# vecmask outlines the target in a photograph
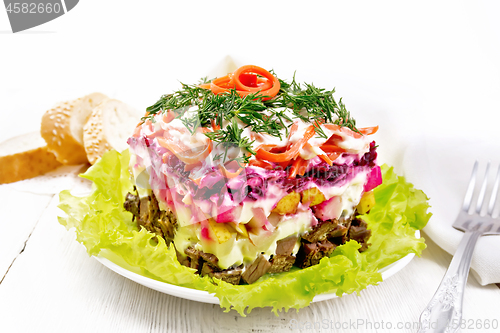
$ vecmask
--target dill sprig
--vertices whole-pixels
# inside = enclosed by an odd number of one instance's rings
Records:
[[[287,107],[292,109],[295,116],[303,121],[314,123],[318,121],[322,121],[326,123],[331,123],[350,128],[352,130],[359,133],[356,127],[354,118],[352,118],[342,102],[341,98],[337,104],[333,96],[335,89],[329,90],[315,87],[313,84],[304,83],[304,89],[301,84],[296,82],[294,73],[293,79],[291,83],[279,79],[281,86],[279,95],[271,102],[273,108],[282,107]],[[317,133],[321,136],[325,133]],[[314,126],[317,130],[320,127]]]
[[[255,156],[256,152],[252,150],[252,141],[242,135],[243,129],[249,127],[252,132],[263,133],[283,139],[283,130],[288,137],[288,130],[294,120],[286,111],[290,110],[294,117],[313,124],[319,137],[328,138],[319,125],[323,123],[331,123],[347,127],[358,133],[355,121],[347,110],[341,98],[337,104],[333,96],[335,89],[327,90],[307,83],[301,84],[297,83],[294,75],[291,83],[279,79],[281,87],[277,96],[271,100],[263,101],[264,97],[256,93],[241,97],[234,89],[222,94],[215,95],[209,90],[201,88],[196,85],[182,84],[182,89],[161,97],[155,104],[147,108],[148,114],[142,120],[150,119],[154,122],[154,115],[160,112],[173,111],[191,133],[195,132],[198,127],[211,127],[213,123],[221,129],[204,134],[219,145],[223,145],[225,153],[217,155],[214,159],[226,160],[228,149],[232,147],[238,147],[245,152],[242,157],[234,158],[240,163],[248,162],[249,156],[246,152]],[[204,83],[211,82],[204,77],[200,82]],[[194,108],[196,112],[186,113],[190,108]]]
[[[228,150],[228,149],[234,147],[238,147],[244,149],[254,155],[256,154],[253,150],[251,146],[254,141],[249,141],[249,137],[242,137],[243,129],[239,127],[237,121],[236,117],[233,117],[230,124],[229,124],[223,129],[217,131],[205,133],[206,136],[219,145],[223,145],[225,153],[222,159],[225,162]],[[245,162],[249,159],[243,158]]]

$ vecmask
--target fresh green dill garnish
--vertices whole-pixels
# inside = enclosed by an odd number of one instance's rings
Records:
[[[328,139],[328,137],[320,126],[316,120],[314,123],[313,121],[313,125],[315,129],[315,131],[318,135],[321,139],[322,138]]]
[[[237,121],[236,117],[232,117],[230,125],[229,123],[223,130],[221,130],[210,132],[204,134],[218,145],[223,145],[224,151],[224,156],[221,160],[226,161],[227,153],[229,148],[236,147],[242,148],[254,155],[256,154],[251,147],[252,142],[249,141],[249,138],[241,136],[243,129],[239,127]],[[244,162],[248,162],[248,159],[248,158],[243,157]]]
[[[242,137],[243,128],[249,127],[252,132],[268,134],[283,140],[283,130],[288,137],[288,129],[296,118],[313,124],[319,137],[328,138],[319,124],[324,123],[331,123],[346,127],[359,133],[355,125],[355,121],[345,107],[340,98],[338,104],[333,97],[335,90],[326,90],[307,83],[302,85],[296,82],[295,74],[291,83],[279,79],[281,85],[280,90],[276,97],[270,100],[262,101],[265,96],[261,96],[257,93],[241,97],[234,89],[223,94],[215,95],[210,90],[201,88],[196,85],[182,84],[182,89],[161,97],[155,104],[147,108],[148,114],[142,120],[150,119],[152,122],[157,113],[172,110],[192,134],[199,127],[208,127],[217,126],[218,130],[205,133],[211,140],[224,147],[224,154],[217,154],[214,159],[226,160],[228,149],[232,147],[238,147],[244,151],[243,156],[233,159],[241,163],[248,162],[249,156],[246,151],[255,156],[256,152],[252,150],[252,142],[246,137]],[[200,83],[211,82],[206,78],[201,78]],[[196,112],[187,112],[191,108]],[[290,110],[294,117],[290,119]]]
[[[359,133],[355,125],[355,121],[345,107],[341,98],[338,104],[333,97],[335,89],[329,91],[324,89],[315,87],[313,84],[303,83],[305,89],[295,81],[295,74],[291,83],[279,79],[281,85],[280,92],[276,98],[270,101],[270,106],[275,108],[286,107],[291,108],[296,117],[306,122],[322,121],[326,123],[331,123],[350,128],[352,130]],[[317,133],[322,137],[325,133]],[[316,130],[320,127],[315,126]]]

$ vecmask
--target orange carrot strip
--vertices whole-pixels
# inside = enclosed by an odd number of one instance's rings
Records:
[[[215,120],[211,120],[211,123],[213,131],[221,130],[220,129],[220,125],[216,124],[216,121]]]
[[[307,168],[307,166],[309,162],[307,160],[303,160],[299,168],[298,173],[298,174],[302,176],[304,175]]]
[[[226,87],[233,85],[232,80],[232,78],[229,75],[219,78],[214,79],[211,83],[210,86],[211,91],[215,94],[220,94],[228,91],[230,90]]]
[[[342,148],[332,144],[324,144],[320,146],[320,150],[321,149],[325,152],[345,152],[345,149]]]
[[[378,131],[379,127],[377,126],[372,126],[374,127],[369,127],[357,129],[363,134],[366,135],[370,135],[374,134]]]
[[[203,84],[199,84],[198,87],[205,89],[210,89],[211,87],[211,83],[205,83]]]
[[[168,110],[166,114],[163,115],[163,122],[168,123],[174,119],[175,117],[175,112],[171,111],[173,110]]]
[[[229,166],[231,165],[234,167],[238,167],[238,169],[234,172],[229,171],[224,165],[220,165],[219,168],[222,174],[227,178],[233,178],[239,175],[243,170],[243,168],[239,166],[238,162],[234,161],[232,161],[226,164]]]
[[[331,161],[333,161],[337,159],[341,154],[342,153],[336,152],[332,153],[327,153],[327,155]]]
[[[257,79],[258,79],[257,75],[248,73],[242,73],[238,79],[245,87],[257,87]]]
[[[239,68],[233,73],[233,77],[234,83],[237,89],[245,91],[250,93],[254,93],[260,91],[259,95],[266,96],[263,100],[268,100],[272,98],[277,95],[280,89],[280,82],[276,77],[266,70],[260,67],[252,65],[247,65]],[[241,82],[239,78],[243,73],[252,73],[259,74],[263,76],[273,83],[271,88],[265,90],[261,87],[250,87],[244,86]],[[248,95],[248,93],[240,93],[240,96]]]
[[[236,172],[231,172],[227,170],[224,166],[219,166],[220,169],[222,174],[227,178],[233,178],[239,175],[243,169],[243,168],[240,167]]]
[[[267,151],[260,146],[256,152],[257,158],[262,159],[273,162],[280,162],[289,161],[296,158],[298,155],[300,150],[305,144],[315,133],[314,126],[311,126],[307,128],[305,132],[303,137],[293,144],[292,144],[288,150],[283,153],[272,153]]]
[[[317,156],[319,156],[319,157],[329,165],[331,166],[333,163],[331,159],[329,158],[327,154],[322,154]]]
[[[253,150],[256,151],[262,148],[263,149],[270,150],[276,147],[276,145],[272,144],[262,144],[258,146]]]
[[[245,88],[240,90],[250,91],[252,91],[247,88],[254,88],[258,89],[254,91],[265,90],[266,90],[272,87],[272,83],[269,79],[265,78],[257,77],[257,75],[248,73],[243,73],[239,76],[239,80]]]
[[[257,80],[257,85],[263,90],[268,89],[272,87],[272,82],[267,79],[268,78],[263,78],[259,77]]]
[[[286,161],[280,162],[276,162],[283,170],[285,169],[291,164],[292,160],[288,160]]]
[[[339,135],[335,134],[334,134],[330,136],[330,138],[323,144],[329,144],[336,145],[336,142],[344,140],[343,139],[343,137]]]
[[[241,67],[234,72],[223,77],[214,79],[210,84],[211,91],[215,94],[221,94],[229,91],[229,89],[236,89],[237,93],[242,97],[252,94],[257,93],[262,96],[267,96],[262,100],[268,100],[276,96],[280,89],[280,83],[277,78],[266,70],[260,67],[251,65]],[[198,86],[207,89],[209,84],[203,84]],[[259,78],[254,74],[259,74],[265,77],[263,78]],[[242,83],[240,77],[242,77],[245,84]]]
[[[190,171],[194,169],[194,168],[202,165],[201,161],[191,164],[185,164],[184,169],[185,172]]]
[[[292,164],[291,168],[289,169],[290,173],[288,177],[289,178],[295,178],[298,172],[299,167],[300,169],[301,161],[302,159],[299,157],[293,161]]]
[[[141,127],[142,123],[139,123],[136,128],[135,128],[133,133],[133,137],[138,138],[140,135]]]
[[[305,160],[299,156],[296,160],[294,160],[292,165],[290,169],[290,174],[288,178],[294,178],[298,175],[304,176],[302,175],[304,175],[307,168],[308,162],[309,161]]]
[[[246,66],[243,66],[236,70],[233,77],[235,86],[237,90],[256,92],[260,91],[264,91],[272,88],[273,84],[272,74],[262,68],[255,66],[250,65]],[[250,72],[260,74],[266,77],[266,81],[260,81],[264,83],[259,86],[257,81],[259,81],[256,74],[250,74]],[[255,81],[255,83],[252,82]]]
[[[271,169],[274,167],[269,163],[261,160],[255,159],[249,161],[249,165],[252,166],[260,167],[266,169]]]

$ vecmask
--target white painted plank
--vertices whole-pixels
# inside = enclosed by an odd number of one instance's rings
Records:
[[[344,329],[332,330],[336,332],[388,332],[392,331],[366,327],[391,322],[394,327],[400,322],[417,322],[420,313],[432,296],[446,269],[451,257],[431,242],[421,258],[414,259],[405,269],[382,284],[362,291],[360,297],[353,295],[313,304],[297,313],[293,311],[276,316],[268,309],[256,309],[244,319],[233,311],[225,314],[218,306],[189,301],[163,294],[139,285],[114,273],[87,256],[84,250],[63,227],[58,224],[55,217],[55,199],[41,218],[24,251],[15,262],[0,287],[0,332],[66,332],[228,332],[310,332],[319,330],[293,330],[294,319],[304,325],[315,322],[330,327],[318,331],[328,331],[337,324],[348,326]],[[464,310],[466,319],[499,319],[500,289],[493,285],[482,288],[472,277],[467,287]],[[350,323],[356,323],[362,319],[364,324],[353,329]],[[392,332],[415,332],[409,329],[393,329]],[[474,330],[475,333],[488,330]]]
[[[76,176],[85,170],[86,166],[78,165],[76,166],[62,166],[46,174],[33,178],[8,184],[0,185],[0,230],[0,282],[15,259],[23,249],[40,216],[46,208],[53,196],[65,189],[72,188],[76,186],[81,186],[87,181]]]
[[[0,267],[0,282],[12,263],[23,249],[26,242],[34,228],[39,218],[51,200],[52,195],[37,194],[20,192],[7,185],[0,185]]]

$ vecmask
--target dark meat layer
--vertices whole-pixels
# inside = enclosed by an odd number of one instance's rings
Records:
[[[170,210],[164,211],[159,209],[157,200],[154,195],[149,196],[145,198],[140,199],[137,194],[128,193],[125,199],[124,206],[125,210],[131,212],[139,228],[142,226],[149,231],[165,239],[168,246],[174,238],[177,227],[177,220],[174,213]]]
[[[228,283],[236,285],[240,284],[242,276],[242,270],[240,266],[234,269],[219,271],[215,269],[211,266],[206,263],[203,266],[201,273],[202,276],[208,275],[208,276],[217,278]]]
[[[353,220],[349,229],[348,238],[356,241],[360,243],[361,247],[358,251],[362,252],[366,250],[370,244],[369,245],[368,240],[371,235],[371,230],[367,229],[367,225],[365,221],[361,219],[357,218]]]
[[[215,255],[203,252],[190,247],[186,249],[184,253],[177,253],[177,258],[182,265],[195,269],[198,275],[214,277],[235,285],[244,283],[251,284],[258,280],[263,275],[267,273],[277,273],[289,271],[293,265],[303,268],[318,264],[322,258],[330,256],[336,247],[351,239],[355,240],[361,245],[360,252],[366,250],[369,245],[368,240],[371,235],[371,231],[367,229],[367,223],[358,218],[350,219],[341,218],[327,221],[322,221],[309,232],[303,235],[300,240],[300,248],[296,257],[291,254],[299,237],[291,236],[277,242],[276,254],[272,255],[268,260],[261,254],[257,259],[243,270],[243,265],[223,270],[218,267],[218,259]],[[139,227],[143,227],[159,236],[164,238],[168,246],[173,240],[177,226],[177,220],[173,212],[160,210],[155,195],[140,199],[137,194],[128,193],[125,199],[124,208],[132,213]]]
[[[271,263],[261,254],[255,261],[246,267],[246,269],[242,275],[243,280],[248,284],[251,284],[258,280],[261,276],[267,273],[271,267]]]
[[[322,258],[329,256],[334,250],[338,246],[328,241],[330,240],[324,239],[326,240],[319,241],[315,243],[308,243],[304,242],[301,247],[297,255],[297,266],[304,268],[314,265],[318,264]]]
[[[357,217],[351,220],[346,219],[322,221],[309,232],[302,236],[302,244],[298,254],[296,264],[298,267],[305,268],[319,263],[320,259],[331,254],[337,246],[343,244],[352,239],[360,243],[361,247],[359,250],[361,252],[367,249],[369,245],[368,240],[371,235],[371,230],[367,229],[366,222]]]
[[[218,259],[215,255],[203,252],[190,247],[185,250],[186,258],[179,253],[176,253],[180,263],[186,266],[196,269],[198,274],[204,276],[206,275],[217,278],[229,283],[236,284],[240,284],[240,280],[242,275],[242,268],[243,266],[222,270],[218,267]]]
[[[276,254],[271,256],[269,260],[271,266],[268,273],[276,273],[289,271],[295,262],[296,257],[292,255],[293,250],[297,241],[298,237],[294,236],[290,236],[277,242]]]

